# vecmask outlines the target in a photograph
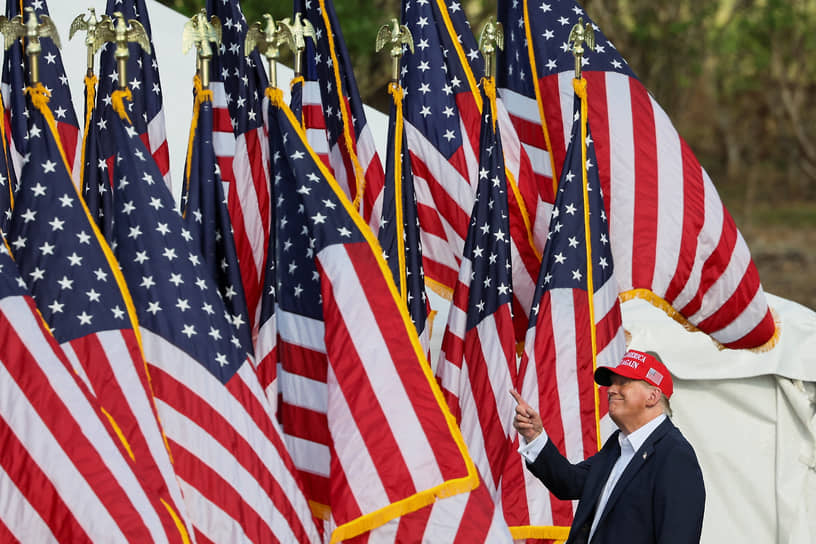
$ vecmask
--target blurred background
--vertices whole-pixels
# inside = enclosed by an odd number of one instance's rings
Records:
[[[816,309],[816,149],[816,63],[809,59],[810,52],[816,51],[816,0],[673,0],[667,3],[650,0],[585,0],[582,5],[660,103],[709,174],[752,251],[765,290]],[[363,101],[386,113],[391,100],[386,91],[391,61],[384,55],[373,52],[377,29],[391,17],[399,17],[399,0],[334,0]],[[259,20],[264,12],[276,18],[291,16],[291,3],[266,0],[240,0],[249,22]],[[460,0],[477,35],[487,18],[495,13],[497,1]],[[159,0],[188,16],[202,8],[205,0]]]

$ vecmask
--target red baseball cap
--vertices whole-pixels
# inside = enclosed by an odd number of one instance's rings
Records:
[[[663,363],[656,357],[648,353],[630,349],[616,367],[598,367],[594,374],[595,382],[603,386],[611,385],[611,373],[635,380],[642,380],[659,388],[666,397],[670,397],[673,391],[673,384],[671,375]]]

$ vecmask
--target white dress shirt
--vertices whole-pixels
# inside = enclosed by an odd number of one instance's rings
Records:
[[[666,414],[661,414],[627,436],[622,430],[618,435],[621,452],[612,469],[604,487],[595,510],[595,514],[591,528],[588,541],[591,541],[607,502],[617,482],[634,455],[652,433],[666,418]],[[547,433],[543,431],[532,441],[526,444],[524,437],[520,436],[520,446],[518,450],[523,457],[531,463],[535,460],[548,441]]]

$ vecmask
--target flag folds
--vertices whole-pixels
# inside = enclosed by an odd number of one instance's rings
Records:
[[[148,52],[135,42],[129,42],[128,47],[129,54],[126,65],[127,85],[131,92],[132,100],[129,104],[129,117],[159,167],[167,186],[171,187],[169,150],[167,141],[162,91],[155,48],[152,41],[152,34],[149,15],[145,0],[107,0],[105,13],[113,18],[116,13],[121,13],[126,21],[134,20],[140,23],[146,30],[151,48]],[[97,124],[100,120],[110,122],[116,114],[111,111],[113,93],[119,88],[119,75],[114,43],[105,43],[101,48],[99,86],[97,93]],[[116,154],[112,138],[100,138],[102,158],[108,160]]]
[[[413,176],[404,128],[403,107],[403,89],[393,83],[388,86],[393,102],[389,118],[389,126],[385,181],[383,190],[382,209],[378,238],[400,296],[415,326],[424,350],[428,352],[430,342],[429,307],[425,291],[419,224]]]
[[[165,509],[129,462],[129,456],[116,447],[119,438],[100,405],[74,373],[62,350],[43,322],[7,249],[5,237],[0,237],[0,392],[0,439],[3,444],[0,466],[0,537],[3,541],[36,542],[59,541],[181,542],[179,530],[160,521]]]
[[[599,182],[595,148],[587,120],[586,99],[586,80],[575,80],[577,90],[570,143],[558,187],[523,354],[520,369],[521,394],[541,415],[548,437],[571,462],[578,462],[596,453],[600,447],[600,418],[607,412],[606,399],[600,398],[593,376],[597,365],[616,365],[624,354],[625,344],[603,197],[604,193]],[[508,522],[516,538],[564,538],[572,520],[572,503],[558,500],[528,471],[523,470],[524,483],[508,481],[507,485],[520,486],[526,492],[519,508],[507,508]],[[515,462],[520,468],[524,461],[517,455]]]
[[[184,494],[185,505],[197,539],[215,542],[319,542],[319,537],[284,444],[253,367],[253,361],[235,333],[236,324],[228,310],[202,253],[197,233],[184,225],[158,169],[127,118],[117,118],[110,128],[117,152],[113,173],[115,197],[114,243],[123,275],[131,289],[158,410],[173,458],[175,471]],[[124,113],[123,92],[117,91],[112,98],[116,111]]]
[[[315,153],[308,146],[305,135],[277,89],[270,89],[269,133],[275,178],[278,296],[277,317],[281,368],[278,384],[282,400],[280,410],[286,440],[307,486],[307,493],[316,513],[329,520],[333,542],[352,538],[430,505],[445,504],[478,486],[478,474],[443,399],[373,234]],[[490,527],[492,504],[485,516],[466,520],[475,527]],[[423,525],[460,523],[461,519],[424,518]]]
[[[199,249],[210,278],[215,281],[232,325],[233,343],[239,342],[246,353],[252,354],[252,334],[227,203],[215,155],[213,125],[214,111],[212,90],[201,88],[201,80],[197,75],[194,79],[194,104],[184,184],[181,195],[181,211],[185,224],[199,243]]]
[[[78,184],[78,179],[81,161],[80,148],[80,129],[72,100],[68,79],[65,72],[59,47],[52,37],[43,37],[38,40],[42,49],[38,64],[39,79],[49,91],[51,108],[55,117],[57,131],[64,148],[72,177]],[[16,174],[19,175],[24,163],[24,159],[28,151],[26,102],[22,91],[28,83],[29,60],[24,50],[26,41],[22,40],[14,40],[5,51],[2,78],[2,92],[8,118],[3,120],[11,127],[10,149]],[[45,0],[6,0],[6,16],[10,19],[21,14],[24,24],[28,21],[30,12],[40,24],[40,17],[50,15]]]
[[[263,270],[270,225],[270,206],[268,161],[266,137],[263,122],[263,91],[268,83],[259,53],[255,50],[245,57],[244,42],[247,32],[247,24],[238,0],[207,0],[207,14],[218,16],[222,23],[222,45],[212,59],[210,87],[213,93],[213,145],[225,190],[249,317],[252,323],[252,331],[256,330],[263,278]]]
[[[616,276],[623,299],[642,297],[665,310],[668,314],[705,332],[727,348],[753,348],[773,345],[777,336],[775,324],[747,246],[707,174],[667,116],[612,45],[596,27],[595,48],[583,56],[583,74],[588,82],[589,113],[593,121],[598,172],[607,198],[612,252],[618,266]],[[540,10],[529,5],[521,18],[507,25],[524,24],[540,119],[548,137],[555,166],[563,165],[572,124],[572,79],[574,60],[568,41],[569,32],[579,19],[593,23],[576,1],[543,3]]]
[[[310,144],[320,154],[347,196],[353,200],[374,231],[378,228],[381,209],[384,174],[371,129],[368,125],[362,101],[359,94],[350,59],[332,0],[295,0],[294,11],[310,21],[315,31],[316,40],[307,39],[302,103],[303,107],[303,118]]]
[[[422,235],[424,267],[429,286],[449,298],[455,287],[478,180],[478,160],[482,102],[473,66],[480,71],[482,63],[476,42],[458,3],[448,6],[441,0],[419,3],[403,2],[402,19],[414,37],[415,51],[402,56],[401,84],[406,90],[405,108],[406,132],[414,175]],[[517,152],[505,155],[515,160],[513,168],[507,163],[506,175],[511,197],[509,201],[511,247],[513,266],[515,324],[517,341],[523,340],[526,323],[525,316],[529,311],[540,261],[536,253],[529,214],[515,178],[528,170],[520,164],[522,150],[511,142],[511,148]],[[525,183],[532,182],[531,176],[524,174]],[[507,116],[498,115],[499,123]],[[507,124],[508,133],[513,127]]]
[[[456,418],[475,463],[494,500],[498,502],[503,470],[512,445],[510,438],[514,405],[508,393],[516,384],[516,354],[512,315],[512,288],[508,198],[502,150],[493,112],[495,105],[495,87],[492,80],[483,79],[481,84],[484,107],[479,160],[479,181],[457,285],[454,293],[436,372],[449,406]]]
[[[70,177],[67,160],[55,129],[55,120],[48,105],[48,92],[40,84],[26,89],[28,108],[29,159],[21,173],[21,184],[7,235],[20,272],[27,282],[40,312],[64,351],[74,371],[91,391],[117,430],[125,454],[133,458],[147,485],[154,491],[157,510],[162,513],[162,522],[180,538],[174,527],[184,519],[181,495],[158,423],[130,296],[110,249],[93,222]]]

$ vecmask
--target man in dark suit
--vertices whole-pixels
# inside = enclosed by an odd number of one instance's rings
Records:
[[[668,418],[671,414],[669,398],[674,390],[671,375],[655,353],[630,350],[616,367],[599,367],[594,374],[596,383],[608,387],[609,415],[618,427],[597,454],[577,464],[570,463],[547,438],[540,416],[515,391],[511,392],[518,403],[514,420],[522,445],[519,449],[529,469],[556,497],[566,500],[580,499],[566,544],[676,544],[698,543],[701,535],[705,500],[702,472],[692,447]]]

